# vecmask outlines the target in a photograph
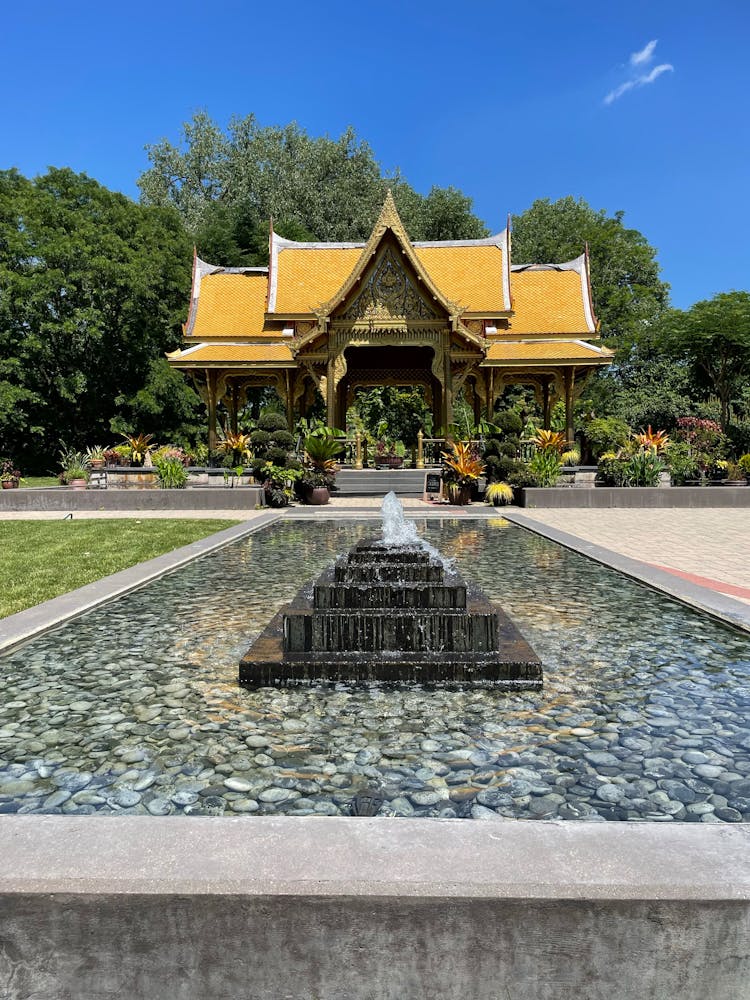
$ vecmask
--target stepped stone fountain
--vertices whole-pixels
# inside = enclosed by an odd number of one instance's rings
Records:
[[[370,684],[467,688],[539,688],[542,683],[542,663],[505,612],[477,588],[470,586],[441,555],[418,536],[415,523],[406,520],[397,497],[389,493],[383,504],[383,538],[358,543],[280,610],[240,661],[239,682],[250,687],[331,684],[365,685]]]

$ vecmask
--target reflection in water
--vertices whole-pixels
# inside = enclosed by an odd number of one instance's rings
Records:
[[[0,716],[0,812],[240,814],[278,811],[298,815],[347,813],[353,795],[365,785],[384,788],[383,812],[398,815],[545,817],[717,822],[750,820],[750,640],[564,549],[498,519],[487,522],[422,522],[420,532],[511,614],[546,666],[542,692],[309,691],[243,690],[236,683],[237,661],[271,616],[338,553],[379,530],[376,522],[276,524],[34,641],[2,661],[5,684]]]

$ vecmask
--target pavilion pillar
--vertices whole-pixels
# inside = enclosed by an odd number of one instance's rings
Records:
[[[568,448],[572,447],[574,443],[574,422],[573,409],[574,399],[575,367],[565,368],[564,376],[565,413],[566,427],[566,443]]]
[[[494,391],[495,375],[493,367],[485,372],[486,396],[486,419],[492,423],[494,412]]]
[[[289,368],[284,371],[285,378],[286,400],[286,414],[288,429],[292,433],[294,429],[294,403],[292,391],[293,389],[293,382]]]
[[[443,365],[444,375],[443,382],[442,417],[443,429],[446,432],[453,419],[453,400],[452,377],[450,348],[449,343],[444,347],[443,356]]]
[[[327,363],[326,382],[326,399],[327,425],[332,428],[337,426],[336,400],[335,371],[335,363],[334,358],[329,358]]]
[[[543,419],[542,424],[544,429],[549,430],[551,421],[551,381],[548,377],[542,380],[542,399]]]
[[[237,380],[233,380],[230,395],[229,393],[230,421],[231,429],[234,434],[238,433],[239,388]]]
[[[208,444],[209,452],[215,452],[217,448],[217,374],[215,370],[207,369],[206,372],[207,394],[208,424]]]

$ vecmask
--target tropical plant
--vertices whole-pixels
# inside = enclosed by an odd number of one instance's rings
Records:
[[[144,460],[146,454],[152,450],[152,446],[153,434],[144,434],[140,433],[136,435],[123,434],[122,435],[131,451],[131,457],[133,462],[140,463]]]
[[[528,464],[529,471],[536,480],[538,486],[546,488],[554,486],[557,482],[561,472],[562,464],[561,454],[556,445],[546,447],[538,447]],[[545,433],[541,431],[537,433]]]
[[[616,452],[619,448],[623,447],[630,437],[630,427],[625,421],[614,417],[594,417],[584,422],[584,432],[588,446],[594,458],[598,458],[602,454],[608,452]]]
[[[650,448],[641,448],[626,460],[623,469],[623,485],[629,487],[654,487],[658,485],[660,473],[665,469],[665,465],[659,457],[656,451]]]
[[[663,430],[653,431],[649,423],[646,431],[633,435],[634,441],[642,448],[653,452],[659,454],[663,452],[669,443],[669,435]]]
[[[218,443],[218,448],[230,456],[235,465],[238,465],[243,458],[250,457],[251,453],[251,435],[240,432],[229,431],[225,431],[224,438]]]
[[[85,455],[87,464],[89,464],[93,461],[105,461],[105,450],[103,446],[91,446],[86,449]]]
[[[272,463],[267,463],[259,468],[258,473],[263,485],[267,501],[271,507],[286,507],[294,497],[293,483],[301,478],[302,470],[277,466]]]
[[[495,482],[488,485],[485,494],[485,501],[489,504],[495,506],[505,505],[511,503],[513,499],[513,489],[508,483],[502,482]]]
[[[738,460],[737,465],[742,471],[745,475],[750,475],[750,453],[746,453],[741,456]]]
[[[336,458],[343,452],[345,445],[338,432],[328,427],[322,427],[305,437],[304,448],[307,463],[314,469],[330,473],[335,471],[336,465]]]
[[[157,456],[154,463],[157,470],[157,484],[160,489],[182,489],[186,488],[188,478],[188,474],[181,459],[175,457],[161,456]]]
[[[445,483],[458,489],[464,487],[473,486],[485,470],[485,465],[469,442],[447,442],[451,450],[442,452],[444,466],[443,475]]]
[[[561,456],[565,448],[565,436],[562,432],[543,429],[538,429],[533,440],[538,451],[552,451]]]
[[[579,447],[575,447],[563,452],[561,456],[561,461],[563,466],[571,467],[578,466],[581,460],[581,453]]]

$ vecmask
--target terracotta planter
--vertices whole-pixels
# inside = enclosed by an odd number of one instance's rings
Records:
[[[2,489],[13,489],[19,487],[19,482],[16,478],[12,480],[2,480]]]
[[[104,468],[105,464],[105,459],[90,459],[90,467],[97,470]]]
[[[330,498],[330,494],[327,487],[312,487],[307,490],[305,496],[306,503],[310,505],[328,505]]]
[[[85,490],[87,487],[87,479],[71,479],[68,484],[72,489],[79,490]]]

